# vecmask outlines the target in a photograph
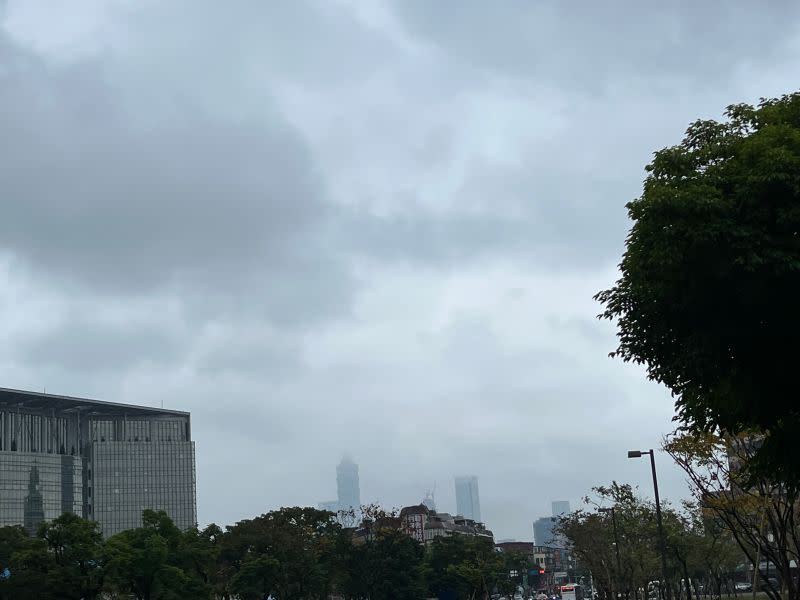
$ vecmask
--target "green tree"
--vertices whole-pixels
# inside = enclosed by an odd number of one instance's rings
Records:
[[[220,546],[219,542],[223,534],[220,528],[214,523],[202,530],[193,528],[183,532],[178,540],[177,548],[173,551],[176,558],[175,565],[181,568],[188,577],[191,589],[196,593],[198,598],[207,597],[214,588],[217,582]]]
[[[89,521],[70,513],[66,513],[51,522],[42,524],[37,536],[45,542],[44,548],[48,555],[48,567],[46,575],[47,587],[52,598],[79,598],[90,600],[100,597],[103,588],[104,572],[102,561],[103,540],[96,523]]]
[[[183,553],[183,535],[164,511],[144,510],[143,515],[143,526],[118,533],[107,540],[105,546],[106,573],[111,589],[133,595],[139,600],[185,600],[209,598],[210,589],[192,569],[186,569],[186,557]]]
[[[523,585],[529,564],[528,557],[523,553],[511,551],[498,554],[498,565],[500,569],[497,574],[496,587],[501,594],[511,599],[519,588]]]
[[[798,358],[795,341],[800,335],[796,298],[800,295],[800,92],[775,99],[763,99],[756,107],[744,104],[728,106],[723,123],[711,120],[693,122],[681,144],[655,152],[641,196],[626,205],[633,224],[620,266],[622,276],[613,287],[595,296],[604,306],[603,317],[617,320],[619,345],[614,355],[646,366],[649,378],[667,385],[675,397],[678,417],[685,425],[696,430],[738,433],[755,427],[767,438],[752,465],[781,481],[800,485],[800,409],[793,398],[794,371]]]
[[[277,587],[280,564],[277,560],[265,555],[252,554],[245,557],[238,570],[232,578],[230,585],[231,592],[243,600],[263,600],[269,597],[271,591]]]
[[[371,538],[363,540],[349,549],[346,576],[342,590],[346,597],[355,600],[417,600],[424,597],[426,589],[424,582],[424,547],[418,542],[399,530],[390,528],[379,528]]]
[[[610,486],[601,486],[593,489],[596,499],[586,498],[589,510],[580,510],[564,517],[559,522],[558,529],[570,542],[579,562],[591,571],[596,587],[602,597],[612,598],[620,594],[628,598],[634,598],[638,590],[647,591],[649,581],[662,580],[655,509],[653,503],[638,496],[630,485],[613,482]],[[666,542],[669,584],[681,597],[692,600],[699,583],[705,584],[707,590],[719,592],[721,579],[731,573],[741,557],[731,537],[718,529],[707,517],[705,509],[696,502],[683,502],[679,511],[666,502],[662,502],[662,515]],[[617,537],[620,543],[620,567],[616,562],[612,516],[609,512],[596,512],[591,509],[598,504],[612,505],[617,523]]]
[[[294,600],[326,597],[336,581],[338,560],[337,551],[340,547],[341,527],[330,512],[310,508],[292,507],[270,512],[250,520],[244,520],[229,528],[225,535],[221,555],[230,590],[244,590],[248,593],[257,593],[256,585],[261,585],[278,600]]]
[[[43,523],[34,538],[29,538],[21,528],[3,528],[0,532],[0,561],[10,573],[8,577],[0,580],[0,598],[36,598],[40,600],[52,600],[80,598],[91,600],[100,597],[103,585],[102,538],[95,523],[83,519],[73,514],[66,513],[49,523]]]
[[[602,597],[613,598],[619,593],[632,598],[638,589],[647,589],[648,582],[661,579],[655,511],[654,505],[638,496],[630,485],[613,482],[610,486],[593,487],[594,498],[586,498],[587,509],[579,510],[561,518],[556,529],[569,540],[578,562],[591,571],[595,586]],[[617,537],[620,543],[620,566],[617,566],[613,518],[617,521]],[[614,506],[614,516],[610,512],[600,513],[593,510],[597,505]],[[667,503],[663,503],[662,510],[665,516],[672,510]]]
[[[800,505],[800,494],[795,487],[747,472],[746,465],[755,455],[757,446],[749,436],[723,436],[713,433],[683,432],[666,439],[665,448],[688,476],[691,491],[703,513],[704,527],[711,532],[718,530],[722,538],[730,536],[753,567],[759,566],[759,578],[767,584],[765,592],[773,599],[786,598],[793,600],[800,598],[800,587],[793,573],[793,565],[800,561],[800,523],[797,518]],[[772,566],[772,575],[779,577],[781,589],[771,585],[763,566],[768,561]]]
[[[430,594],[441,599],[482,599],[494,589],[499,577],[504,571],[503,559],[495,550],[493,541],[489,538],[471,536],[456,535],[448,537],[437,537],[430,546],[426,563],[427,580]]]
[[[46,582],[41,575],[46,571],[46,551],[43,540],[36,538],[29,538],[25,529],[21,526],[0,528],[0,573],[8,569],[8,576],[0,577],[0,600],[22,600],[46,598]]]

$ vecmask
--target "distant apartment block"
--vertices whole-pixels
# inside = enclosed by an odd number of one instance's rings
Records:
[[[66,513],[72,513],[97,522],[105,536],[140,525],[143,509],[165,510],[179,527],[186,529],[197,525],[195,467],[195,446],[191,439],[190,413],[33,392],[0,388],[0,526],[22,525],[33,534],[40,524]]]
[[[486,528],[484,524],[458,515],[454,516],[447,513],[440,513],[429,509],[423,504],[403,508],[400,513],[400,523],[402,530],[421,543],[429,544],[439,537],[449,537],[455,535],[462,535],[482,537],[493,540],[493,533]]]
[[[481,522],[481,516],[479,495],[478,480],[476,476],[459,476],[455,478],[455,487],[457,510],[458,514],[467,519],[477,522]]]

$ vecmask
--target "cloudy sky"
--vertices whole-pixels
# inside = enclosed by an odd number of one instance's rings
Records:
[[[726,104],[793,91],[800,59],[799,3],[672,3],[444,0],[320,0],[314,1],[0,0],[0,335],[0,385],[190,410],[196,439],[199,521],[229,523],[284,505],[315,504],[335,497],[335,464],[346,451],[360,464],[363,499],[395,507],[418,502],[435,483],[439,508],[454,510],[453,475],[478,475],[484,519],[500,538],[531,539],[531,520],[549,512],[550,499],[579,500],[591,486],[617,479],[650,488],[648,465],[624,458],[628,448],[652,448],[672,425],[669,393],[645,381],[642,371],[606,357],[615,344],[613,326],[597,321],[593,294],[613,282],[628,225],[623,204],[637,195],[651,151],[678,141],[687,124],[698,117],[718,117]],[[677,499],[686,492],[681,475],[659,455],[664,495]]]

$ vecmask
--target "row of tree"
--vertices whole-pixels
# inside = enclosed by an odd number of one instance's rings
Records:
[[[484,598],[493,591],[508,594],[515,590],[527,568],[528,557],[496,551],[491,539],[463,536],[440,538],[427,548],[396,527],[379,526],[380,520],[369,520],[369,535],[354,536],[331,512],[297,507],[279,509],[225,528],[212,525],[202,530],[180,531],[164,512],[144,511],[142,527],[125,531],[104,540],[94,523],[68,513],[41,527],[36,537],[29,537],[22,527],[0,527],[0,599],[29,600],[117,598],[144,600],[195,600],[202,599],[281,600],[322,599],[335,595],[351,600],[417,600],[421,598],[464,599]]]
[[[586,498],[587,508],[562,517],[557,526],[558,532],[568,539],[580,571],[587,577],[590,572],[596,590],[602,598],[620,597],[642,599],[653,595],[652,582],[662,580],[655,504],[636,495],[630,485],[614,483],[608,486],[594,488],[594,497]],[[700,590],[719,597],[727,588],[730,576],[741,562],[742,556],[732,536],[723,528],[705,518],[705,513],[695,502],[684,502],[679,509],[664,502],[662,516],[666,541],[668,568],[675,597],[681,595],[689,600]]]
[[[685,472],[693,497],[678,508],[666,504],[662,509],[670,584],[676,592],[689,600],[698,592],[720,596],[738,570],[738,579],[747,581],[773,599],[797,600],[800,596],[800,491],[792,483],[778,479],[759,468],[749,468],[758,457],[764,438],[757,431],[738,435],[682,430],[665,439],[664,449]],[[655,504],[637,496],[630,486],[613,483],[610,487],[595,488],[593,499],[587,498],[588,508],[565,516],[557,527],[569,541],[580,563],[592,573],[596,588],[605,596],[638,597],[640,590],[648,590],[649,582],[662,580]]]

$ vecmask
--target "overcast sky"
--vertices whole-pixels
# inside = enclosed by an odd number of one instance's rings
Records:
[[[623,204],[640,193],[644,167],[654,150],[677,142],[692,119],[719,116],[725,105],[793,91],[800,62],[798,2],[671,3],[447,0],[320,0],[316,1],[0,0],[0,385],[192,411],[196,448],[199,521],[230,523],[285,505],[312,505],[335,498],[335,464],[348,452],[360,466],[362,499],[396,507],[418,502],[435,483],[439,509],[455,511],[453,476],[478,475],[483,517],[498,538],[531,539],[531,520],[549,513],[551,499],[579,500],[592,486],[619,480],[652,492],[646,463],[626,460],[627,449],[654,447],[671,427],[672,405],[668,392],[646,381],[642,371],[606,357],[616,344],[612,325],[597,321],[593,294],[614,282],[628,224]],[[659,455],[663,495],[676,499],[687,493],[681,475]]]

